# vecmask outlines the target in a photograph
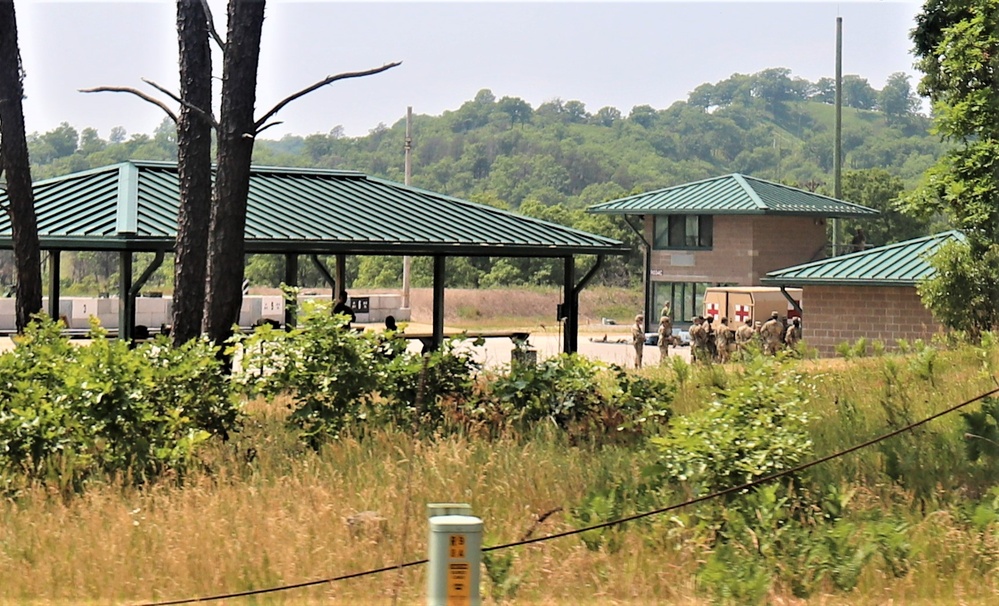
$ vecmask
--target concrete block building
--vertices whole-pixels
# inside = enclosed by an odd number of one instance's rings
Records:
[[[770,271],[825,258],[827,248],[827,219],[877,215],[876,210],[792,187],[739,174],[732,174],[640,194],[591,206],[588,212],[625,215],[627,220],[636,216],[641,224],[629,223],[641,236],[645,244],[645,315],[649,324],[654,324],[664,303],[670,302],[674,322],[683,322],[700,312],[705,289],[710,286],[757,286]]]
[[[889,348],[896,346],[898,340],[929,339],[944,329],[922,303],[916,288],[918,282],[935,272],[926,259],[947,242],[964,238],[960,232],[950,231],[931,236],[914,239],[771,272],[762,280],[765,285],[802,288],[802,297],[807,311],[803,323],[803,340],[826,356],[834,355],[837,344],[863,339],[882,341]]]

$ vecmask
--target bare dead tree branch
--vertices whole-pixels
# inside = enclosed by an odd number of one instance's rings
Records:
[[[141,78],[142,81],[147,84],[165,94],[178,103],[184,104],[179,95],[162,86],[155,82],[145,78]],[[192,107],[191,110],[196,109]]]
[[[79,92],[87,93],[108,92],[120,92],[132,94],[160,108],[176,123],[178,119],[175,113],[162,101],[134,88],[128,87],[105,86],[86,89],[79,89]]]
[[[142,81],[170,97],[181,105],[188,108],[210,122],[214,129],[218,130],[218,125],[217,121],[210,111],[207,111],[183,100],[180,96],[153,81],[142,77]]]
[[[393,62],[376,68],[358,72],[351,72],[343,73],[328,77],[285,98],[277,104],[257,121],[254,126],[257,132],[259,132],[268,119],[285,107],[289,103],[326,85],[328,85],[339,80],[362,77],[373,75],[386,71],[401,64],[401,62]]]
[[[283,121],[275,121],[262,126],[256,130],[256,135],[258,135],[265,130],[274,126],[278,125],[283,124]]]
[[[226,44],[217,31],[214,24],[212,12],[211,11],[207,0],[202,0],[202,4],[206,15],[209,32],[211,36],[218,45],[221,51],[224,53],[226,49]]]

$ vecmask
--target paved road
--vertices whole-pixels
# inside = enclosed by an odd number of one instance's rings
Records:
[[[579,353],[590,358],[630,368],[634,368],[634,352],[629,335],[622,333],[581,333],[578,340]],[[485,340],[485,345],[478,347],[472,347],[477,361],[488,367],[502,366],[510,363],[513,346],[509,338],[491,338]],[[562,349],[562,338],[559,334],[533,333],[529,340],[531,347],[537,351],[539,360],[558,355]],[[660,356],[658,348],[654,346],[645,346],[643,356],[645,366],[660,364]],[[689,362],[689,347],[670,348],[670,355],[679,356]],[[410,351],[420,352],[420,344],[410,344]]]
[[[634,353],[628,333],[619,332],[582,332],[579,337],[579,353],[590,358],[620,365],[629,368],[634,368]],[[488,338],[482,346],[473,348],[475,359],[486,367],[496,367],[509,364],[513,347],[511,340],[507,338]],[[530,346],[537,351],[539,360],[555,356],[562,351],[562,336],[555,331],[547,332],[533,332],[529,340]],[[644,346],[644,362],[646,366],[659,364],[659,349],[654,346]],[[680,356],[689,362],[689,347],[670,348],[670,355]],[[8,337],[0,337],[0,351],[10,349],[14,346]],[[412,341],[409,350],[419,353],[422,347],[418,341]],[[87,341],[75,341],[81,343]]]

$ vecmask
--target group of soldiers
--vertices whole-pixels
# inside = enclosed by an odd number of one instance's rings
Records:
[[[755,321],[754,325],[744,324],[735,329],[730,328],[728,317],[721,317],[716,325],[714,316],[696,316],[689,331],[691,342],[691,361],[726,363],[734,352],[743,350],[753,342],[757,342],[766,354],[775,355],[783,348],[794,349],[801,339],[801,320],[795,316],[789,324],[775,310],[766,322]],[[679,343],[673,333],[668,304],[663,308],[657,332],[660,360],[665,361],[668,357],[668,347]],[[641,368],[645,341],[644,316],[640,314],[635,317],[635,323],[632,327],[632,341],[635,351],[636,368]]]
[[[657,343],[660,353],[660,360],[665,361],[668,357],[668,349],[671,344],[675,345],[677,342],[672,333],[672,323],[669,313],[669,307],[668,303],[663,309],[660,319],[660,323],[657,330]],[[646,339],[644,323],[644,315],[640,314],[635,317],[635,323],[632,327],[632,341],[635,352],[635,358],[636,368],[642,367],[644,345]]]
[[[696,316],[689,331],[691,342],[691,355],[693,361],[712,361],[722,363],[727,362],[735,351],[744,350],[750,343],[757,341],[767,355],[776,355],[778,351],[785,347],[793,349],[801,339],[800,318],[793,318],[791,324],[786,324],[775,310],[766,322],[756,321],[753,326],[745,324],[734,330],[729,327],[728,317],[721,317],[716,326],[713,317]]]

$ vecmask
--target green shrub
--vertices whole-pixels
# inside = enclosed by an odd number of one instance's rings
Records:
[[[579,503],[570,510],[570,521],[576,529],[586,528],[622,518],[624,514],[625,501],[617,487],[604,491],[592,491]],[[602,528],[589,530],[582,532],[578,535],[586,547],[593,552],[605,548],[611,553],[616,553],[623,545],[624,528],[619,524]]]
[[[387,382],[386,367],[388,363],[379,334],[350,331],[343,315],[331,316],[328,304],[319,303],[302,309],[298,326],[289,331],[276,330],[268,326],[259,327],[251,334],[237,339],[238,348],[242,353],[240,379],[249,393],[271,398],[287,394],[293,401],[290,421],[300,432],[301,438],[313,448],[318,448],[325,440],[337,438],[347,426],[363,416],[376,391]]]
[[[659,454],[658,473],[665,482],[679,482],[691,485],[698,494],[714,492],[741,484],[794,467],[803,461],[811,452],[812,443],[805,427],[807,416],[803,409],[808,401],[812,389],[802,376],[784,369],[776,363],[760,360],[747,368],[746,373],[716,400],[697,412],[674,419],[666,435],[652,438],[652,444]]]
[[[201,339],[173,349],[164,337],[131,350],[125,341],[110,340],[94,323],[90,345],[71,346],[56,322],[41,318],[30,325],[13,350],[0,355],[0,468],[10,486],[18,476],[57,483],[65,490],[79,490],[94,476],[123,478],[136,483],[151,481],[167,471],[182,473],[190,463],[198,446],[214,434],[224,438],[239,426],[240,412],[213,346]]]
[[[692,374],[691,365],[683,358],[679,356],[670,356],[670,365],[677,382],[680,385],[685,384]]]
[[[983,400],[979,410],[975,411],[966,411],[960,413],[965,429],[964,434],[967,454],[970,461],[977,461],[983,458],[999,461],[999,399],[988,397]]]
[[[502,423],[518,431],[527,431],[541,423],[550,423],[574,438],[598,438],[609,435],[625,436],[641,433],[645,425],[664,422],[669,418],[675,389],[668,383],[635,375],[616,367],[609,367],[576,354],[562,354],[535,364],[513,364],[506,373],[490,377],[478,397],[478,414],[483,418]],[[609,369],[613,383],[609,386],[601,386],[601,379]]]
[[[385,371],[385,377],[379,391],[383,399],[372,404],[372,416],[377,421],[404,428],[416,428],[425,435],[433,432],[449,422],[458,420],[449,417],[447,405],[451,404],[452,409],[461,407],[475,394],[476,372],[481,368],[469,351],[458,348],[465,340],[457,338],[445,341],[440,349],[419,356],[403,351],[394,354]],[[480,338],[472,344],[482,345]]]
[[[525,364],[513,364],[507,374],[497,376],[488,384],[487,405],[498,408],[506,422],[520,430],[525,430],[540,422],[550,422],[562,429],[576,429],[579,424],[589,425],[595,421],[597,412],[607,405],[607,400],[598,388],[596,378],[602,365],[576,354],[563,354],[542,361],[535,365]]]

